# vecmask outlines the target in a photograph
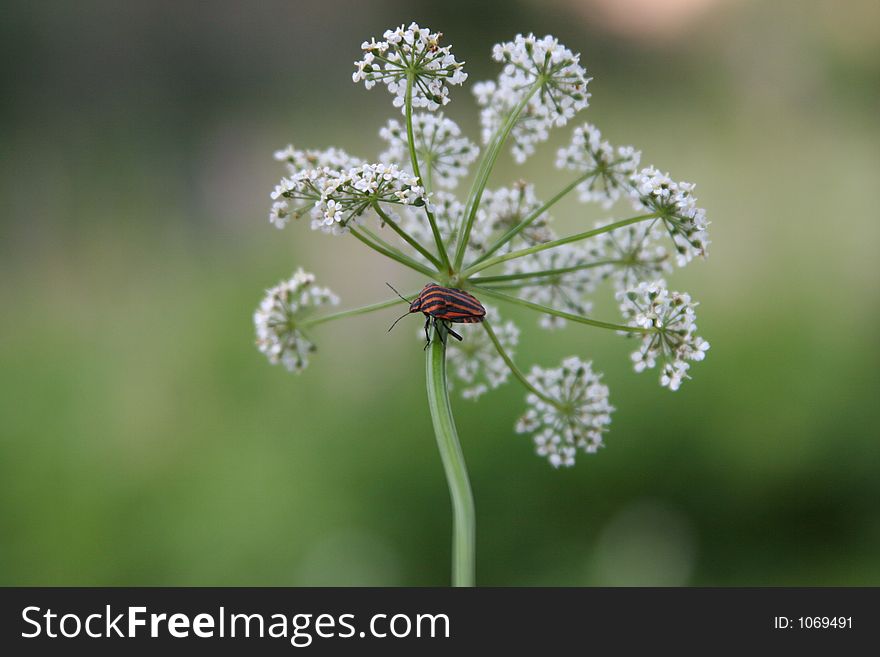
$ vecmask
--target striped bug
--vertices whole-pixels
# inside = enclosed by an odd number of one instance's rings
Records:
[[[424,329],[426,337],[426,349],[430,342],[429,328],[433,324],[444,329],[440,331],[441,339],[444,339],[447,332],[461,342],[462,337],[450,328],[450,323],[478,323],[483,321],[487,311],[480,302],[472,295],[459,289],[443,287],[435,283],[429,283],[424,287],[415,300],[410,301],[401,295],[391,285],[386,283],[400,298],[410,304],[409,310],[392,324],[389,331],[402,319],[410,314],[420,312],[424,314],[426,318]]]

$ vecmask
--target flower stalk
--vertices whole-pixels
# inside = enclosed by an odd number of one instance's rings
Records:
[[[434,329],[429,347],[426,351],[426,373],[428,402],[434,430],[450,493],[453,511],[452,564],[452,585],[458,587],[471,587],[475,585],[475,509],[470,483],[451,408],[447,385],[445,340],[441,338],[442,326]]]

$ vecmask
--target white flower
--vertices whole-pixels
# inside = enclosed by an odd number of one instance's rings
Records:
[[[344,171],[359,166],[365,163],[361,159],[350,155],[341,149],[331,147],[323,150],[310,149],[306,150],[296,149],[291,145],[274,152],[274,160],[284,162],[290,174],[295,174],[303,170],[318,169],[330,169],[336,171]]]
[[[447,340],[448,367],[454,378],[464,384],[462,391],[462,398],[475,400],[489,390],[497,388],[508,380],[511,371],[496,349],[484,328],[478,324],[456,326],[456,330],[461,332],[464,341]],[[496,308],[486,305],[487,316],[492,320],[492,329],[505,351],[512,357],[519,338],[519,330],[512,321],[500,321]],[[420,332],[420,338],[424,339],[424,334]]]
[[[312,309],[325,305],[337,305],[339,301],[338,297],[328,289],[314,285],[315,277],[300,268],[287,280],[268,290],[260,305],[253,315],[257,338],[256,343],[259,350],[264,353],[272,364],[282,363],[289,371],[300,372],[308,365],[308,355],[315,351],[315,346],[301,331],[300,322]]]
[[[696,199],[692,193],[695,185],[684,182],[675,182],[666,174],[662,173],[653,167],[648,167],[637,173],[634,180],[636,199],[636,207],[658,213],[674,244],[677,254],[677,265],[684,266],[696,256],[706,256],[709,243],[707,230],[709,223],[706,218],[704,210],[696,206]]]
[[[494,45],[493,58],[504,65],[496,82],[485,82],[474,86],[474,91],[478,104],[482,107],[481,116],[484,143],[488,143],[515,107],[522,102],[526,103],[521,115],[511,131],[513,142],[512,150],[515,160],[521,163],[534,152],[534,145],[548,139],[550,127],[561,127],[579,111],[588,105],[587,79],[585,69],[579,64],[579,55],[573,53],[549,35],[540,40],[531,34],[525,36],[517,35],[513,41]],[[540,87],[525,101],[525,96],[532,92],[536,84]]]
[[[531,392],[526,396],[527,411],[516,423],[516,432],[532,434],[537,453],[547,458],[554,467],[574,465],[578,447],[587,453],[594,453],[603,445],[602,435],[608,428],[613,407],[609,403],[609,388],[601,383],[601,375],[593,373],[590,362],[584,362],[576,356],[564,359],[560,368],[546,369],[534,365],[527,379],[546,399]]]
[[[418,113],[413,116],[413,134],[415,147],[420,164],[427,179],[427,169],[431,172],[434,181],[439,185],[449,188],[455,188],[459,179],[467,174],[469,165],[478,157],[479,149],[475,144],[466,138],[460,136],[461,132],[457,124],[442,115],[434,115],[426,113]],[[393,119],[380,131],[380,137],[388,143],[389,148],[378,157],[382,161],[394,162],[409,170],[410,158],[406,126]]]
[[[586,297],[594,291],[598,282],[601,278],[601,272],[596,268],[586,268],[574,269],[592,261],[585,247],[579,244],[568,244],[510,261],[506,268],[505,274],[517,274],[570,269],[567,272],[522,280],[523,286],[519,293],[520,297],[538,304],[580,315],[589,315],[593,305]],[[566,323],[565,319],[552,315],[542,314],[539,319],[539,325],[546,329],[555,329],[564,327]]]
[[[669,255],[665,247],[659,243],[662,236],[662,224],[657,220],[625,226],[596,236],[590,255],[597,261],[606,261],[610,263],[597,269],[597,273],[604,278],[611,278],[615,292],[626,291],[641,282],[662,278],[663,274],[671,272],[672,268]],[[608,224],[600,222],[596,224],[597,228]]]
[[[659,359],[663,364],[660,380],[662,386],[676,391],[684,378],[688,378],[689,361],[699,361],[704,359],[710,344],[697,335],[695,304],[687,293],[669,292],[664,281],[659,280],[652,282],[642,282],[636,288],[618,294],[622,313],[630,326],[653,330],[642,335],[642,345],[631,356],[637,373],[654,367]]]
[[[402,26],[394,30],[388,30],[383,34],[384,41],[372,41],[361,44],[364,55],[362,60],[355,62],[356,71],[351,75],[355,83],[363,81],[368,90],[378,82],[384,84],[395,97],[393,102],[394,106],[404,108],[408,75],[413,74],[412,107],[422,107],[432,111],[449,102],[449,85],[461,85],[468,76],[462,71],[462,63],[456,61],[449,46],[439,46],[442,35],[412,23],[407,29]]]
[[[585,124],[574,129],[571,143],[558,151],[556,164],[558,168],[575,170],[583,174],[592,174],[576,187],[581,202],[601,202],[607,209],[625,192],[630,194],[632,187],[632,179],[637,169],[641,154],[631,146],[624,146],[614,149],[608,141],[602,141],[600,131],[592,124]]]

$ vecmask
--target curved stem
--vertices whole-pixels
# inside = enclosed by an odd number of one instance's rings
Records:
[[[513,374],[522,384],[526,389],[548,403],[559,408],[559,402],[539,390],[530,383],[525,375],[517,366],[501,344],[488,321],[484,320],[482,324],[483,327],[499,354]]]
[[[440,334],[441,328],[435,327],[429,347],[426,352],[426,370],[428,401],[436,438],[448,484],[453,508],[452,577],[452,585],[458,587],[475,586],[475,509],[469,480],[451,409],[447,386],[446,371],[446,348]]]
[[[407,75],[407,85],[405,97],[405,113],[409,153],[414,175],[420,179],[424,186],[426,182],[421,175],[414,139],[414,133],[412,119],[412,93],[414,77],[414,73],[410,71]],[[449,271],[449,259],[433,213],[426,206],[425,210],[443,267]],[[426,187],[424,191],[428,192],[430,188]],[[430,185],[430,179],[427,184]]]
[[[355,227],[351,227],[349,232],[367,246],[383,255],[427,276],[433,278],[438,273],[429,268],[396,251],[396,250],[376,243],[372,241]]]
[[[480,292],[496,299],[516,304],[542,313],[556,316],[571,321],[591,326],[624,332],[641,334],[656,333],[657,329],[624,325],[601,321],[555,309],[528,301],[524,299],[499,292],[491,288],[475,286]]]
[[[493,245],[472,264],[472,266],[485,260],[532,223],[579,184],[596,174],[595,170],[591,170],[576,179],[570,183],[540,207],[534,211],[500,237]]]
[[[494,137],[489,146],[484,152],[478,167],[478,172],[469,194],[461,231],[458,237],[454,265],[456,270],[460,269],[463,261],[472,228],[484,189],[501,149],[523,110],[531,98],[543,85],[543,81],[539,80],[526,92],[521,100],[511,111],[506,120]]]
[[[503,262],[522,257],[560,246],[592,237],[618,229],[625,226],[658,217],[657,213],[642,215],[619,221],[598,228],[515,251],[486,260],[478,264],[473,265],[464,271],[461,276],[466,278],[478,272]]]
[[[401,238],[440,270],[441,264],[439,260],[416,240],[412,237],[391,219],[389,215],[382,210],[378,202],[374,202],[373,207],[384,223],[391,227],[393,231],[397,233]]]

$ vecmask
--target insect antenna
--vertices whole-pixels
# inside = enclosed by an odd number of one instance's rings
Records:
[[[386,282],[386,285],[400,298],[408,303],[411,303],[411,301],[402,296],[390,283]]]
[[[411,314],[408,310],[408,312],[396,319],[389,328],[387,332],[390,332],[399,321]]]

